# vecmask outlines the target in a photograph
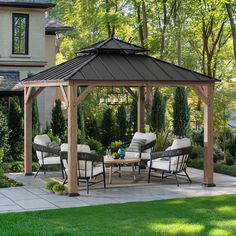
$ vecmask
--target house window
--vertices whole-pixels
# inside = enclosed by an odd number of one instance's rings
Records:
[[[14,26],[12,27],[13,31],[12,50],[12,54],[21,54],[25,55],[28,54],[28,45],[29,27],[29,15],[27,14],[15,14],[14,12],[12,20]]]

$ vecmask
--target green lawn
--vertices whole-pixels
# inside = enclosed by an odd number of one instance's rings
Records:
[[[231,236],[236,235],[236,195],[223,195],[225,196],[194,198],[170,200],[120,204],[85,207],[42,211],[36,212],[16,213],[0,214],[0,235],[25,235],[84,235],[88,236],[95,235],[108,236],[116,235],[118,236],[125,235],[129,236],[134,235],[140,235],[144,236],[153,235],[159,236],[160,235],[207,235],[211,236],[216,235],[222,236],[227,235]]]

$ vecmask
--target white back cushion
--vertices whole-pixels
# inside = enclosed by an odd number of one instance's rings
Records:
[[[175,139],[173,142],[171,146],[171,150],[182,148],[186,147],[190,147],[191,145],[191,140],[188,138],[183,138],[181,139]]]
[[[148,143],[152,141],[156,140],[156,134],[154,133],[146,133],[136,132],[133,137],[133,139],[145,139],[146,141],[146,143]],[[151,153],[151,149],[148,149],[143,152],[145,153]]]
[[[87,145],[81,144],[77,144],[77,152],[81,152],[90,153],[91,151],[89,146]],[[66,151],[67,153],[68,149],[68,145],[67,143],[63,143],[62,145],[61,143],[61,151]]]
[[[181,148],[190,147],[191,145],[191,140],[188,138],[184,138],[180,139],[175,139],[172,144],[170,150],[180,149]],[[171,160],[171,170],[175,170],[177,166],[176,167],[178,160],[178,156],[174,157],[172,157]],[[179,162],[182,162],[183,156],[179,156]],[[181,166],[178,166],[178,170],[180,167]]]
[[[43,135],[39,135],[35,136],[34,141],[34,143],[44,146],[47,146],[51,141],[49,137],[47,137],[49,136],[45,134]],[[42,159],[41,152],[37,151],[36,153],[39,160],[41,160]],[[43,153],[43,157],[45,157],[49,155],[48,153],[44,152]]]

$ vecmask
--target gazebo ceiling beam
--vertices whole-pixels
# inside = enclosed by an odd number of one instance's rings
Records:
[[[81,94],[77,97],[76,104],[79,105],[87,96],[94,88],[96,86],[89,86],[85,88]]]
[[[125,87],[125,88],[129,93],[135,100],[137,102],[138,102],[138,98],[137,94],[134,93],[130,87]]]
[[[205,93],[205,92],[201,86],[191,86],[191,90],[192,88],[196,94],[200,97],[205,104],[209,105],[209,100]]]
[[[24,90],[25,92],[24,98],[25,102],[25,103],[29,103],[28,102],[30,99],[32,87],[29,87]]]
[[[41,87],[37,89],[30,97],[31,100],[34,100],[45,88],[46,87]]]
[[[62,94],[64,101],[66,105],[67,108],[69,105],[68,98],[63,85],[60,85],[60,90]]]

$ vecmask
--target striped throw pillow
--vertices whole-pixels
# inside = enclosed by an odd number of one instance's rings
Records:
[[[132,139],[131,143],[128,149],[128,152],[140,152],[141,148],[141,146],[145,144],[146,143],[146,139]]]

